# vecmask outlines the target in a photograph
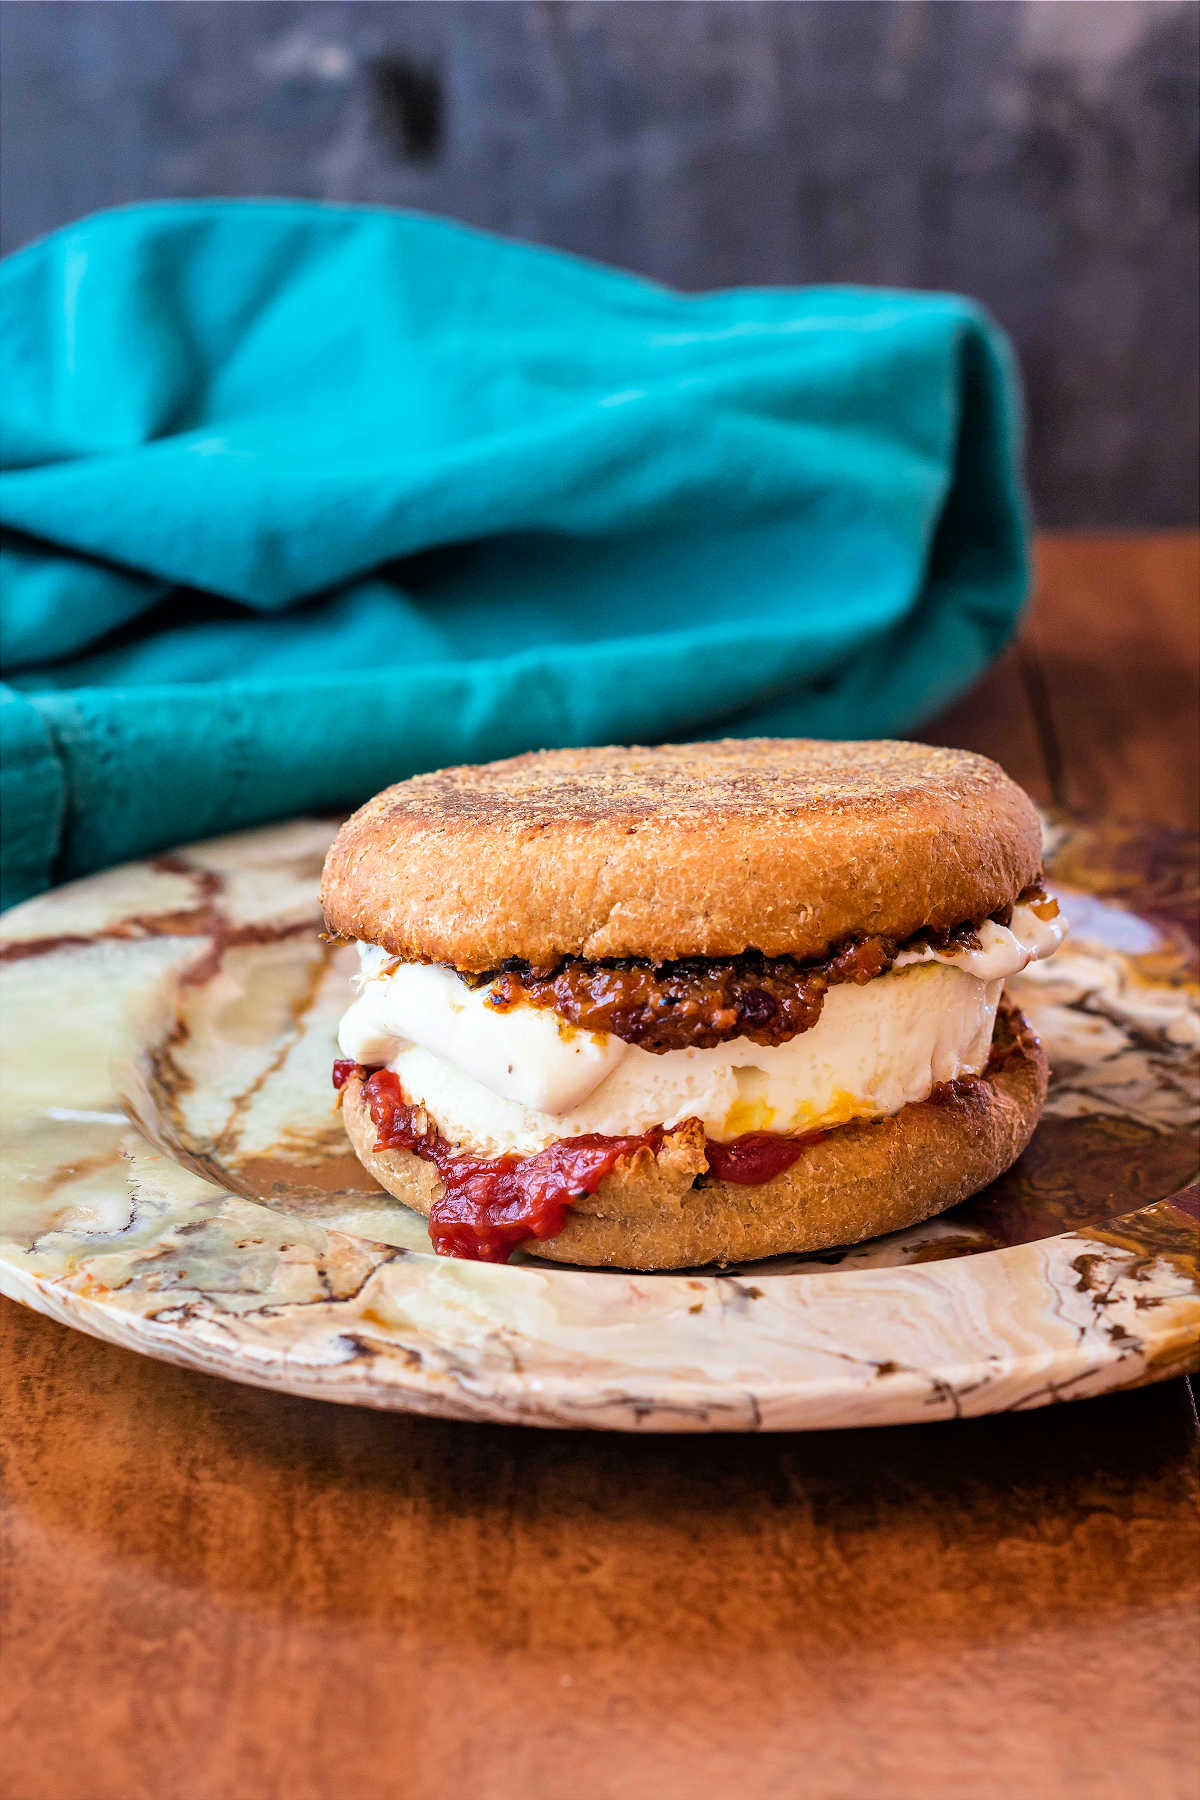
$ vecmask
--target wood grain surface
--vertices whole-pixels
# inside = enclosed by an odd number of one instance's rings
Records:
[[[0,1795],[5,1800],[394,1800],[575,1800],[824,1797],[1128,1796],[1196,1800],[1200,1739],[1195,1648],[1200,1575],[1196,1410],[1182,1381],[1090,1403],[964,1424],[770,1438],[642,1439],[453,1424],[330,1407],[228,1384],[138,1358],[0,1301]],[[1191,828],[1197,811],[1196,624],[1200,539],[1178,536],[1046,540],[1038,598],[1018,648],[928,736],[993,753],[1038,797]]]

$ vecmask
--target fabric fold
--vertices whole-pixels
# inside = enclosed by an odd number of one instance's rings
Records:
[[[417,769],[559,744],[771,732],[861,737],[910,730],[975,679],[1012,633],[1028,582],[1018,392],[1007,342],[978,306],[954,296],[857,289],[753,289],[687,296],[620,272],[425,217],[300,202],[215,202],[141,206],[84,220],[0,264],[0,509],[5,566],[2,649],[10,692],[2,771],[6,894],[172,844],[311,808],[338,809]]]

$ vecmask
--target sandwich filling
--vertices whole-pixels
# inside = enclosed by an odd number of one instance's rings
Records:
[[[407,1102],[433,1119],[442,1138],[474,1157],[531,1156],[564,1138],[633,1138],[695,1118],[718,1145],[762,1132],[797,1137],[859,1119],[890,1115],[945,1084],[984,1072],[1004,980],[1058,947],[1064,927],[1055,902],[1034,889],[1005,914],[936,939],[925,933],[902,947],[883,939],[856,940],[819,965],[747,957],[730,964],[572,965],[544,973],[511,967],[481,979],[435,965],[398,962],[378,946],[360,944],[359,994],[343,1019],[338,1037],[342,1055],[350,1064],[392,1070]],[[612,1030],[593,1029],[603,1015]]]

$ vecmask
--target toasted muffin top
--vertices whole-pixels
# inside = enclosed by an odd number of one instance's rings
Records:
[[[597,960],[634,956],[660,962],[687,956],[725,957],[750,949],[810,959],[857,932],[906,938],[925,927],[939,930],[998,911],[1036,879],[1041,867],[1040,821],[1028,796],[991,761],[974,753],[901,742],[740,739],[680,746],[583,748],[540,752],[420,775],[382,791],[343,824],[326,858],[321,895],[330,931],[379,945],[405,960],[434,961],[478,973],[513,957],[544,967],[571,955]]]

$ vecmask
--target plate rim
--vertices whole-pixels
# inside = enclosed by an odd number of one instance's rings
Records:
[[[92,1335],[161,1360],[262,1387],[361,1405],[531,1424],[635,1430],[805,1429],[804,1414],[830,1400],[862,1398],[865,1383],[849,1375],[837,1380],[801,1373],[796,1380],[756,1378],[753,1392],[718,1376],[708,1381],[630,1370],[630,1389],[606,1403],[603,1383],[585,1356],[570,1373],[489,1370],[486,1393],[448,1392],[444,1376],[433,1379],[424,1360],[415,1366],[402,1355],[403,1344],[338,1362],[313,1362],[276,1349],[274,1362],[259,1364],[247,1344],[224,1355],[195,1337],[146,1316],[112,1289],[105,1299],[80,1291],[71,1275],[45,1277],[0,1250],[0,1293]],[[1158,1264],[1176,1268],[1176,1249],[1106,1243],[1107,1233],[1135,1239],[1153,1214],[1200,1218],[1200,1182],[1194,1181],[1146,1205],[1080,1228],[965,1256],[900,1265],[909,1285],[950,1292],[971,1268],[1003,1281],[1014,1258],[1024,1262],[1024,1281],[1036,1256],[1073,1248],[1077,1257],[1100,1253],[1115,1282],[1142,1279]],[[976,1360],[930,1369],[888,1368],[890,1408],[885,1417],[814,1418],[809,1428],[895,1423],[1014,1410],[1076,1396],[1054,1392],[1007,1407],[963,1407],[962,1398],[987,1390],[1027,1365],[1043,1365],[1047,1353],[1034,1351],[990,1369]],[[1176,1309],[1166,1306],[1140,1321],[1136,1352],[1116,1338],[1105,1352],[1094,1342],[1091,1368],[1081,1369],[1070,1386],[1104,1375],[1099,1391],[1113,1391],[1200,1369],[1200,1332],[1172,1322]],[[681,1282],[715,1289],[723,1282],[754,1279],[734,1271],[638,1273],[527,1264],[494,1269],[497,1277],[612,1284],[613,1276],[655,1284]],[[304,816],[184,846],[164,857],[139,859],[101,873],[111,881],[197,853],[287,835],[298,828],[331,829],[329,820]],[[770,1289],[785,1300],[796,1283],[815,1301],[821,1287],[856,1290],[897,1276],[897,1267],[834,1267],[770,1277]],[[390,1263],[437,1265],[443,1279],[454,1261],[321,1226],[323,1231],[379,1257],[369,1279]],[[46,909],[46,896],[36,896],[0,917],[0,945],[30,943],[26,927]],[[81,887],[94,892],[95,876],[51,890],[56,917],[47,923],[62,928],[62,900]],[[212,929],[166,934],[202,947],[216,940]],[[1160,1371],[1157,1354],[1183,1339],[1186,1352]],[[1136,899],[1111,891],[1100,896],[1137,915]],[[1053,820],[1087,829],[1095,821],[1058,812]],[[258,1205],[212,1183],[213,1195],[225,1193],[242,1205]],[[322,1381],[317,1371],[339,1369],[337,1382]],[[1200,1284],[1189,1270],[1190,1292],[1200,1301]],[[1181,1251],[1187,1244],[1187,1227],[1176,1226]],[[51,934],[66,947],[71,937],[57,928]],[[739,1412],[745,1416],[712,1420],[710,1415]],[[359,1361],[371,1362],[373,1386]],[[1108,1380],[1125,1365],[1126,1380]]]

